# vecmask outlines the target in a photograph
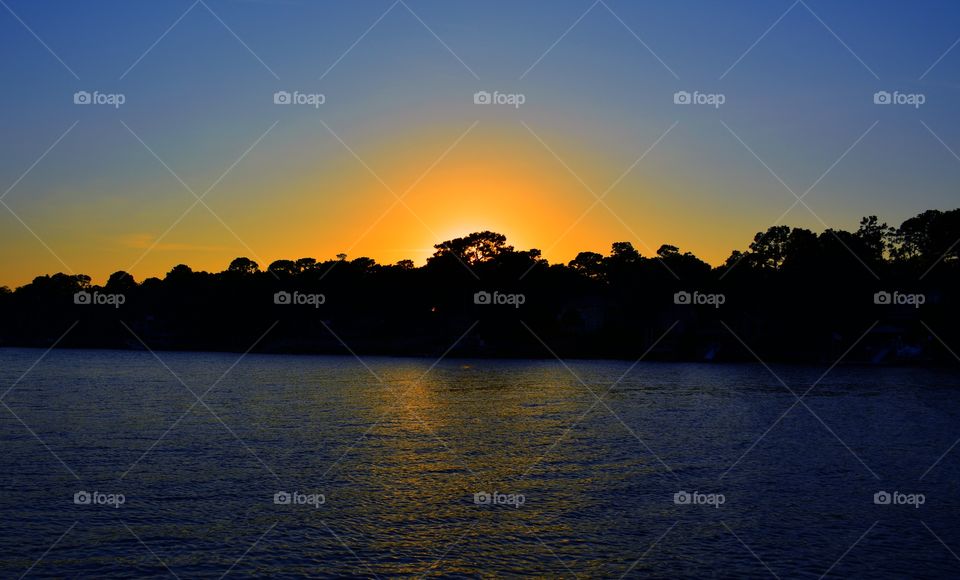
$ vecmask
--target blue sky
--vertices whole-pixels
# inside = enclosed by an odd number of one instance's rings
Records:
[[[816,182],[813,190],[781,222],[800,226],[854,228],[860,215],[875,214],[894,224],[926,208],[955,208],[960,162],[949,150],[960,151],[959,47],[949,51],[960,35],[960,8],[955,2],[831,1],[563,1],[301,0],[112,1],[76,2],[5,0],[0,9],[0,74],[5,79],[0,126],[0,189],[9,208],[0,210],[0,284],[21,284],[39,274],[69,269],[102,279],[114,270],[129,269],[139,278],[161,274],[180,261],[216,271],[239,254],[265,261],[309,255],[326,259],[343,250],[389,262],[405,257],[423,260],[437,237],[484,225],[501,230],[520,246],[539,246],[553,262],[570,260],[577,250],[605,251],[613,241],[630,240],[643,251],[669,242],[716,262],[780,218],[796,199],[780,180],[800,195]],[[477,107],[471,97],[478,89],[525,95],[523,107]],[[271,97],[280,90],[325,94],[323,107],[277,107]],[[73,94],[78,91],[124,94],[122,107],[74,105]],[[724,95],[723,106],[677,106],[672,97],[677,90]],[[399,194],[436,162],[435,170],[409,195],[410,212],[401,206],[370,227],[396,200],[384,183]],[[876,91],[924,95],[923,106],[874,105]],[[582,214],[600,194],[656,142],[648,153],[585,218]],[[216,182],[202,205],[177,221],[195,200],[179,178],[199,195]],[[526,205],[514,204],[524,190],[503,185],[510,178],[533,189]],[[28,169],[72,125],[73,129],[28,173]]]

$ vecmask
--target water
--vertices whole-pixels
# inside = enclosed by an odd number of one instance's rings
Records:
[[[960,376],[949,370],[837,367],[778,422],[797,399],[761,365],[724,366],[584,361],[530,361],[442,360],[363,358],[369,369],[350,357],[263,356],[226,354],[158,353],[97,351],[53,351],[5,395],[0,415],[0,576],[119,578],[148,577],[361,577],[478,576],[710,578],[817,578],[827,572],[838,578],[958,577],[960,569],[960,445],[940,459],[960,436]],[[0,384],[5,391],[44,354],[41,350],[3,349],[0,353]],[[826,367],[772,366],[772,371],[799,395],[820,378]],[[877,491],[924,494],[921,506],[874,504]],[[82,491],[124,495],[122,506],[77,504],[73,494]],[[723,494],[722,505],[676,504],[675,493]],[[315,505],[275,504],[274,495],[281,491],[317,494]],[[477,505],[474,494],[496,491],[507,504]]]

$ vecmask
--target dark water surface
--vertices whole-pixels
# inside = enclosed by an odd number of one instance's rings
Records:
[[[830,371],[800,404],[787,387],[801,395],[828,370],[825,366],[776,366],[742,365],[722,366],[585,361],[442,360],[373,358],[325,357],[248,355],[235,366],[236,354],[158,353],[97,351],[53,351],[21,378],[44,351],[0,348],[0,392],[7,391],[0,417],[0,577],[101,578],[337,577],[510,576],[605,578],[818,578],[822,576],[863,578],[960,578],[960,445],[948,452],[960,436],[960,376],[952,370],[839,367]],[[275,503],[275,493],[296,491],[316,505]],[[874,503],[879,491],[901,493],[888,505]]]

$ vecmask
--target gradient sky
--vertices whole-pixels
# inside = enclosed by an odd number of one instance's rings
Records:
[[[3,0],[0,6],[0,136],[0,193],[9,210],[0,207],[0,284],[21,285],[39,274],[61,271],[90,274],[97,283],[121,268],[143,278],[162,274],[178,263],[219,272],[236,256],[247,255],[265,266],[277,258],[368,256],[387,264],[408,257],[421,264],[437,242],[483,228],[503,232],[517,248],[538,247],[550,261],[568,261],[580,250],[607,252],[612,241],[629,240],[646,255],[668,242],[716,264],[772,224],[853,229],[861,215],[875,214],[894,225],[926,208],[956,208],[960,161],[946,147],[960,152],[960,46],[960,6],[955,2],[785,0],[697,1],[572,0],[568,1],[364,0],[226,0],[108,1]],[[725,94],[723,107],[675,106],[672,95],[679,90]],[[325,94],[321,108],[274,105],[275,90]],[[477,90],[525,94],[522,108],[474,105]],[[925,94],[923,107],[873,105],[878,90]],[[76,90],[126,95],[120,109],[72,103]],[[817,184],[804,199],[816,216],[796,201],[780,179],[798,195]],[[180,219],[196,199],[181,181],[205,200]],[[594,199],[616,182],[600,205]],[[617,181],[650,148],[644,159]]]

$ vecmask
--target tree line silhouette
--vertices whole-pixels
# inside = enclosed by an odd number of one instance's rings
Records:
[[[387,266],[366,258],[276,260],[264,269],[250,258],[238,257],[223,272],[209,273],[178,264],[163,277],[137,281],[128,272],[114,272],[103,286],[93,285],[90,276],[61,274],[40,276],[18,289],[0,288],[0,346],[215,350],[300,353],[412,355],[436,356],[450,349],[450,356],[633,358],[644,356],[650,360],[735,361],[745,360],[832,361],[845,354],[846,360],[879,363],[955,363],[950,344],[959,347],[960,209],[926,211],[893,228],[871,216],[862,219],[856,232],[829,229],[821,233],[779,225],[756,234],[748,249],[734,252],[717,268],[674,246],[664,245],[646,257],[629,242],[614,242],[608,255],[583,251],[567,264],[549,264],[537,249],[515,250],[502,234],[486,231],[440,243],[422,268],[407,259]]]

